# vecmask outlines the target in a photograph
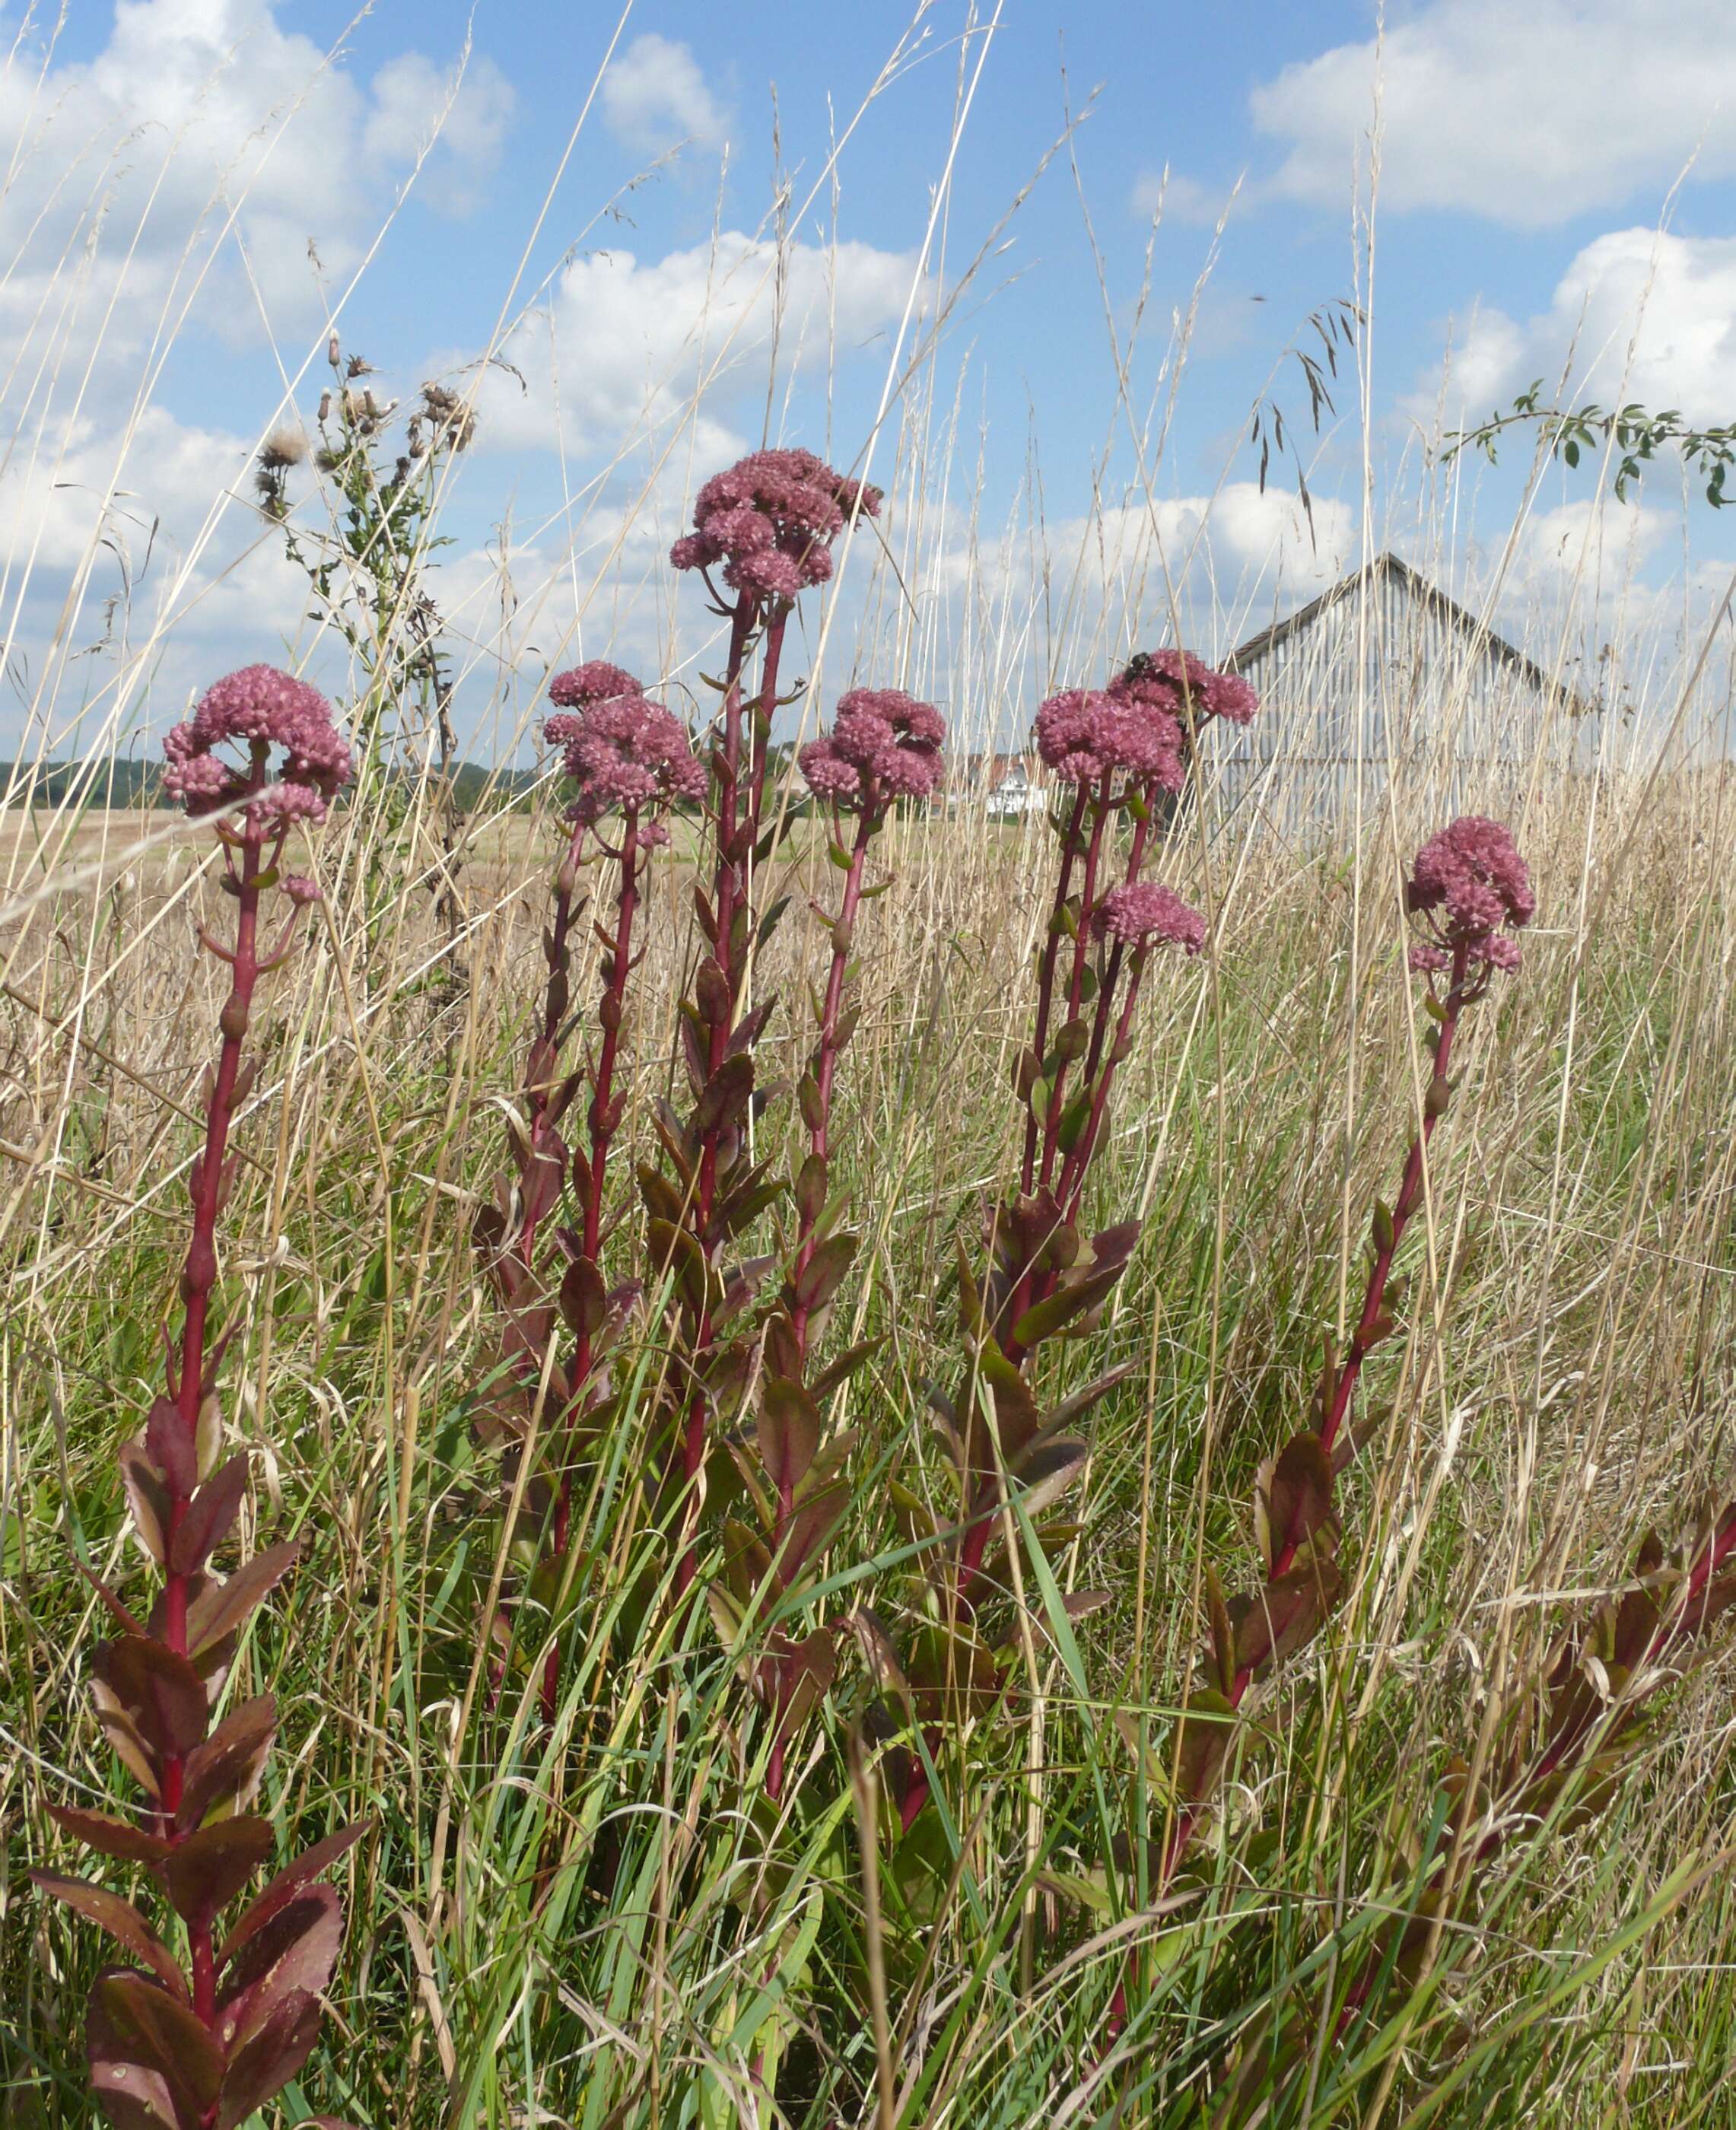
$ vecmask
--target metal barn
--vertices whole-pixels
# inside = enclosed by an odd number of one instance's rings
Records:
[[[1385,552],[1284,619],[1248,638],[1224,662],[1248,678],[1263,699],[1260,714],[1248,728],[1217,729],[1206,767],[1216,807],[1241,829],[1262,824],[1289,836],[1348,830],[1394,786],[1404,800],[1429,813],[1501,809],[1545,762],[1571,763],[1593,706],[1395,556]]]

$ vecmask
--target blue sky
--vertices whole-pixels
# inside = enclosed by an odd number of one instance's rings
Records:
[[[1107,509],[1126,549],[1078,643],[1145,625],[1126,572],[1209,573],[1214,628],[1294,601],[1356,557],[1364,538],[1360,391],[1349,379],[1314,470],[1315,539],[1296,518],[1285,475],[1260,499],[1245,430],[1268,379],[1294,417],[1306,397],[1283,352],[1318,308],[1357,290],[1369,269],[1364,201],[1379,102],[1373,330],[1365,338],[1375,545],[1417,525],[1419,423],[1432,422],[1448,339],[1456,351],[1446,418],[1479,413],[1569,359],[1590,388],[1736,419],[1736,13],[1709,0],[1428,0],[1390,10],[1378,55],[1370,7],[1068,5],[932,6],[914,29],[900,7],[573,6],[539,0],[387,0],[361,21],[327,0],[73,0],[58,44],[27,31],[0,95],[9,156],[6,461],[10,694],[0,709],[0,749],[90,733],[160,723],[214,666],[308,649],[296,579],[244,502],[246,461],[343,290],[342,335],[402,391],[498,346],[527,376],[524,393],[498,367],[479,386],[480,428],[444,520],[470,738],[523,719],[503,676],[607,635],[647,661],[694,657],[690,623],[657,578],[657,554],[707,455],[758,441],[767,397],[768,217],[780,167],[803,214],[786,229],[804,349],[781,348],[774,429],[852,461],[870,427],[912,287],[932,314],[1075,116],[1076,124],[949,322],[926,382],[964,413],[949,501],[932,511],[935,598],[967,581],[959,483],[981,478],[984,523],[1000,526],[1037,478],[1056,553],[1078,552]],[[1661,605],[1722,585],[1736,536],[1662,467],[1637,508],[1593,518],[1591,478],[1551,475],[1529,508],[1514,552],[1529,588],[1580,575],[1589,537]],[[1129,334],[1150,246],[1151,282],[1126,397],[1138,414],[1165,401],[1173,316],[1198,304],[1163,454],[1135,451],[1119,398],[1093,241],[1118,337]],[[1462,585],[1485,577],[1524,497],[1519,467],[1504,465],[1452,523],[1442,566]],[[720,255],[739,295],[738,360],[701,391],[692,320]],[[901,38],[906,60],[826,172],[832,129],[848,124]],[[394,212],[469,35],[471,54],[439,140]],[[123,642],[98,626],[118,587],[131,602]],[[918,257],[943,178],[945,246]],[[974,95],[949,165],[961,69]],[[294,400],[308,414],[323,377],[317,362]],[[836,363],[815,352],[835,310]]]

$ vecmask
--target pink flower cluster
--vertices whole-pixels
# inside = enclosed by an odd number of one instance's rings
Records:
[[[1520,965],[1519,945],[1503,928],[1519,929],[1531,921],[1537,907],[1527,867],[1505,827],[1485,817],[1465,816],[1437,833],[1418,851],[1406,891],[1406,909],[1424,919],[1432,938],[1411,949],[1410,967],[1422,973],[1444,973],[1451,967],[1455,950],[1466,949],[1467,965],[1512,972]]]
[[[830,543],[853,509],[877,516],[882,499],[878,490],[841,475],[812,453],[802,449],[772,449],[750,454],[705,483],[696,502],[694,532],[675,542],[671,561],[679,571],[724,565],[725,580],[734,590],[763,599],[791,602],[807,586],[824,582],[831,574]]]
[[[173,727],[165,737],[165,790],[197,819],[247,799],[242,817],[251,833],[285,832],[297,819],[314,824],[324,819],[328,802],[352,775],[351,752],[334,726],[329,704],[311,685],[268,666],[254,664],[215,682],[200,700],[191,719]],[[215,750],[232,743],[246,749],[246,765],[233,763]],[[270,776],[270,754],[274,746],[285,752],[275,781]]]
[[[1116,771],[1143,786],[1179,793],[1186,784],[1188,738],[1208,719],[1217,715],[1245,724],[1257,709],[1257,697],[1250,685],[1237,675],[1217,672],[1187,652],[1164,650],[1137,655],[1106,690],[1067,690],[1049,698],[1037,711],[1035,733],[1039,754],[1064,782],[1089,785]]]
[[[839,699],[831,733],[802,747],[797,757],[802,774],[814,794],[849,810],[870,811],[896,798],[925,798],[933,793],[941,776],[945,722],[939,710],[901,690],[860,689],[849,691]]]
[[[1165,710],[1184,724],[1196,728],[1208,718],[1219,717],[1240,724],[1250,722],[1258,709],[1258,696],[1250,684],[1238,674],[1215,670],[1192,654],[1167,648],[1136,654],[1114,685],[1112,691],[1154,709]]]
[[[1181,728],[1169,711],[1137,702],[1112,689],[1107,690],[1066,690],[1050,697],[1040,706],[1035,722],[1039,754],[1064,782],[1088,785],[1112,772],[1123,771],[1137,782],[1177,793],[1184,786],[1186,776]]]
[[[568,817],[576,822],[591,823],[612,810],[657,809],[677,800],[698,800],[705,795],[706,773],[694,756],[686,729],[672,713],[647,698],[638,681],[619,666],[599,660],[561,673],[550,682],[550,698],[569,711],[545,721],[544,738],[564,749],[565,767],[579,787]],[[667,829],[654,820],[640,828],[643,844],[667,841]]]
[[[1189,953],[1202,952],[1207,938],[1204,917],[1169,888],[1158,883],[1135,881],[1117,886],[1104,897],[1093,915],[1093,925],[1099,935],[1135,948],[1153,941],[1177,945]]]

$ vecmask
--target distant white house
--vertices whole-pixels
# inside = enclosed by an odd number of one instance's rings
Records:
[[[1038,759],[1033,753],[972,755],[958,765],[947,790],[947,805],[954,809],[980,805],[990,819],[1014,819],[1046,810],[1050,792]]]
[[[1311,828],[1340,828],[1373,806],[1390,783],[1426,813],[1499,806],[1541,762],[1566,770],[1583,743],[1595,706],[1395,556],[1387,552],[1239,646],[1224,664],[1246,676],[1260,695],[1263,708],[1247,728],[1214,727],[1203,765],[1216,809],[1294,833]]]

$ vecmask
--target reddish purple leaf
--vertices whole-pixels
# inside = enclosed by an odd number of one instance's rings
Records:
[[[1336,1527],[1332,1460],[1318,1435],[1304,1431],[1291,1438],[1256,1487],[1256,1509],[1268,1569],[1281,1554],[1292,1554],[1322,1530]]]
[[[885,1342],[883,1337],[875,1337],[850,1345],[836,1355],[814,1378],[810,1390],[816,1401],[823,1401],[831,1391],[849,1378]]]
[[[242,1945],[308,1885],[319,1877],[352,1847],[369,1828],[370,1820],[356,1821],[322,1839],[282,1869],[268,1884],[237,1922],[218,1952],[219,1963],[227,1965]]]
[[[216,2041],[189,2007],[140,1974],[110,1971],[99,1980],[97,1993],[117,2041],[140,2064],[159,2073],[166,2082],[179,2113],[191,2106],[197,2121],[216,2099],[222,2076],[223,2059]]]
[[[53,1821],[75,1840],[118,1860],[155,1865],[169,1851],[170,1845],[164,1837],[146,1832],[112,1816],[80,1808],[50,1804],[46,1808]]]
[[[257,1817],[234,1816],[220,1819],[197,1831],[172,1851],[165,1865],[165,1879],[170,1901],[183,1918],[206,1922],[237,1894],[257,1870],[270,1858],[275,1844],[270,1823]]]
[[[855,1255],[859,1238],[850,1233],[839,1233],[820,1245],[794,1283],[797,1303],[811,1312],[822,1308],[835,1293]]]
[[[140,1442],[124,1442],[118,1454],[118,1462],[134,1522],[148,1554],[160,1566],[166,1563],[170,1507],[169,1492],[160,1474],[152,1468]]]
[[[322,2016],[318,1998],[307,1991],[295,1989],[278,2000],[248,2039],[232,2051],[221,2091],[214,2130],[232,2130],[279,2091],[299,2070],[317,2042]]]
[[[755,1071],[753,1058],[745,1053],[726,1058],[708,1081],[695,1106],[692,1129],[702,1134],[738,1122],[745,1113],[753,1090]]]
[[[181,1757],[191,1752],[204,1739],[210,1716],[205,1682],[188,1660],[155,1638],[128,1635],[99,1645],[92,1658],[92,1671],[150,1745],[164,1756]]]
[[[244,1451],[230,1459],[194,1494],[171,1543],[170,1565],[175,1573],[185,1574],[200,1570],[232,1526],[244,1496],[251,1460]]]
[[[1332,1608],[1342,1583],[1339,1571],[1331,1560],[1318,1560],[1264,1584],[1256,1592],[1232,1601],[1227,1609],[1234,1629],[1238,1668],[1259,1676],[1272,1664],[1284,1660],[1311,1640]]]
[[[178,1406],[166,1398],[158,1398],[150,1410],[143,1440],[146,1455],[161,1473],[170,1495],[183,1500],[191,1495],[198,1482],[194,1430],[188,1426]]]
[[[122,1603],[115,1592],[81,1562],[74,1561],[75,1566],[123,1631],[129,1635],[143,1636],[147,1631],[145,1626]]]
[[[301,1889],[261,1927],[250,1932],[225,1965],[225,1983],[218,2003],[218,2031],[224,2049],[233,2051],[261,2027],[275,2006],[295,1992],[305,1990],[317,1996],[324,1990],[336,1965],[343,1933],[339,1897],[328,1885],[313,1884]]]
[[[606,1321],[608,1311],[606,1294],[600,1269],[591,1258],[581,1257],[567,1264],[562,1275],[559,1298],[561,1310],[568,1328],[576,1338],[593,1337]]]
[[[294,1564],[300,1550],[300,1540],[293,1540],[272,1546],[253,1556],[223,1583],[213,1582],[189,1612],[188,1640],[189,1652],[196,1654],[239,1629],[248,1616]]]
[[[1236,1731],[1236,1711],[1225,1697],[1213,1690],[1198,1688],[1190,1694],[1175,1746],[1176,1785],[1179,1796],[1193,1804],[1204,1804],[1216,1789],[1219,1774]]]
[[[848,1508],[850,1497],[849,1488],[839,1480],[832,1480],[820,1486],[797,1504],[777,1559],[777,1572],[783,1584],[787,1588],[805,1566],[821,1554]]]
[[[820,1410],[799,1383],[774,1377],[762,1385],[758,1431],[760,1455],[768,1478],[780,1494],[792,1494],[811,1467],[819,1448],[823,1423]]]
[[[122,1897],[91,1882],[42,1870],[31,1870],[29,1876],[39,1889],[54,1897],[105,1931],[130,1952],[145,1961],[170,1989],[184,1999],[188,1993],[179,1963],[137,1909]]]
[[[97,1717],[117,1757],[151,1800],[160,1797],[160,1755],[146,1741],[135,1723],[98,1679],[93,1681],[93,1698]]]
[[[117,2027],[104,2002],[103,1984],[130,1971],[111,1968],[100,1978],[87,2012],[86,2053],[93,2093],[116,2130],[199,2130],[203,2113],[190,2094],[183,2094],[179,2103],[169,2080]]]
[[[240,1803],[250,1794],[275,1737],[275,1702],[267,1694],[239,1705],[225,1717],[208,1741],[189,1756],[185,1767],[182,1801],[177,1814],[178,1827],[197,1827],[213,1808],[232,1799]]]

